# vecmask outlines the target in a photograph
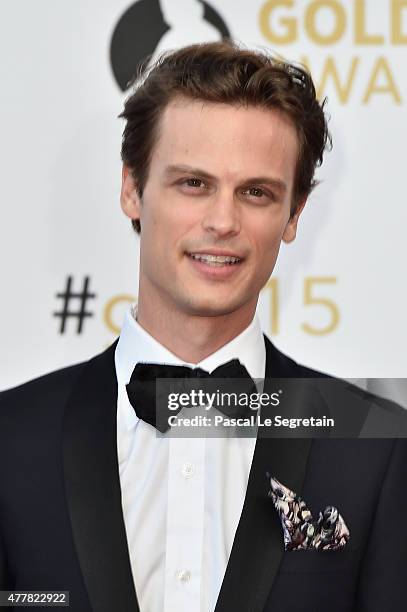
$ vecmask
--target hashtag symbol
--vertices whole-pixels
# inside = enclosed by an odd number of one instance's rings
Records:
[[[65,291],[61,293],[57,293],[55,297],[63,299],[63,307],[61,312],[54,312],[53,316],[61,318],[61,324],[59,332],[62,335],[65,331],[65,325],[68,318],[77,318],[77,332],[79,335],[82,331],[83,323],[86,317],[92,317],[94,313],[86,311],[86,303],[88,299],[95,298],[96,294],[88,292],[89,284],[89,278],[87,275],[84,280],[82,291],[77,293],[72,291],[72,276],[68,276]],[[80,309],[75,311],[69,310],[69,305],[72,299],[80,299]]]

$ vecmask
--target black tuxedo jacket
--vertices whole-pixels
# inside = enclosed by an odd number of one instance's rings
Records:
[[[405,439],[282,439],[257,437],[245,500],[215,612],[379,612],[405,609],[407,577],[407,447]],[[117,454],[116,428],[117,386],[114,363],[115,342],[104,352],[88,361],[52,373],[0,394],[0,590],[28,590],[69,591],[71,612],[138,612],[139,608],[132,576],[122,511]],[[265,475],[267,470],[304,498],[314,514],[327,505],[336,505],[349,527],[351,538],[344,550],[319,552],[301,551],[284,552],[282,525],[267,492],[270,486]],[[319,374],[297,364],[282,353],[265,337],[267,356],[265,377],[312,378]],[[354,399],[355,414],[364,410]]]

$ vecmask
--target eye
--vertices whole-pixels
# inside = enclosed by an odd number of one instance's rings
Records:
[[[202,186],[203,186],[203,182],[201,179],[194,177],[190,177],[183,180],[182,183],[189,187],[193,187],[198,188]]]
[[[261,197],[264,193],[262,189],[256,187],[252,187],[248,189],[250,195]]]
[[[268,200],[273,200],[275,199],[273,194],[261,188],[256,186],[251,186],[253,187],[249,187],[243,191],[243,194],[248,196],[254,199],[265,203]]]

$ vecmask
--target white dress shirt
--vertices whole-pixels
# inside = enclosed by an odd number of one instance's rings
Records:
[[[198,366],[210,372],[230,359],[237,358],[244,364],[252,378],[265,378],[265,344],[257,314],[248,327],[231,341],[197,364],[185,363],[162,345],[139,325],[135,318],[136,313],[134,304],[127,310],[115,354],[115,363],[118,382],[117,441],[123,512],[133,577],[141,612],[213,612],[220,590],[243,505],[256,439],[252,437],[194,438],[158,437],[154,427],[138,418],[128,399],[125,387],[137,362],[157,362],[180,365]]]

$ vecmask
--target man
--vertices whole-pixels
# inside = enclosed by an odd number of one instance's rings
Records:
[[[119,340],[92,360],[52,373],[0,395],[0,585],[2,589],[69,591],[72,611],[208,612],[343,611],[373,612],[402,607],[407,556],[404,514],[407,500],[405,477],[407,455],[405,439],[327,439],[223,436],[191,438],[173,435],[174,429],[158,435],[152,402],[142,402],[143,382],[136,396],[131,393],[144,362],[189,368],[205,377],[237,359],[251,379],[282,379],[316,380],[319,374],[299,365],[276,349],[261,331],[255,312],[259,294],[273,270],[281,243],[295,240],[298,221],[315,181],[313,177],[329,139],[323,107],[316,99],[313,82],[305,71],[225,42],[187,47],[162,58],[128,100],[124,110],[122,208],[140,234],[140,269],[138,302],[127,313]],[[364,410],[372,397],[338,383],[300,404],[300,414],[320,414],[338,401],[344,412],[349,405],[361,431],[367,418],[383,414]],[[308,520],[310,515],[292,491],[303,498],[314,515],[331,503],[340,512],[344,546],[336,547],[328,538],[324,551],[312,544],[312,529],[329,528]],[[285,550],[284,540],[301,516],[295,538],[301,550]]]

